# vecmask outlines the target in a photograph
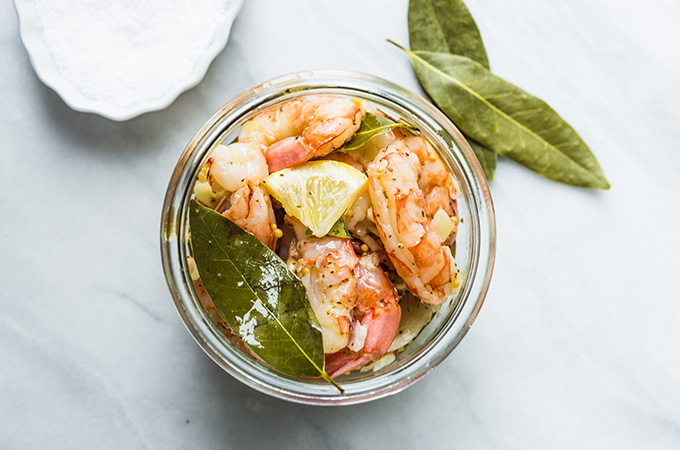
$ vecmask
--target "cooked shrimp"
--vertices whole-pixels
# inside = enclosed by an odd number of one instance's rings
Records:
[[[230,198],[230,205],[222,214],[231,220],[243,229],[251,233],[271,249],[275,248],[276,238],[276,220],[269,195],[264,190],[262,187],[250,183],[234,192]]]
[[[443,210],[455,223],[454,227],[445,242],[449,246],[455,238],[457,229],[457,203],[458,191],[452,176],[430,144],[421,136],[416,136],[402,131],[400,135],[407,148],[417,155],[420,164],[418,184],[423,192],[425,203],[425,212],[431,219],[439,210]]]
[[[341,146],[351,138],[359,127],[365,113],[365,106],[360,100],[332,96],[321,96],[323,97],[304,98],[288,101],[280,105],[261,112],[243,125],[238,138],[239,142],[257,143],[266,147],[265,156],[271,172],[295,165],[315,157],[322,157]]]
[[[355,161],[365,168],[381,150],[398,141],[402,141],[408,149],[417,156],[420,166],[418,170],[418,184],[424,194],[426,211],[429,216],[433,216],[439,209],[443,209],[451,217],[457,216],[456,201],[458,194],[452,175],[448,171],[435,151],[423,136],[416,136],[405,130],[397,129],[377,136],[371,139],[359,149],[347,152]],[[454,233],[448,240],[453,241]]]
[[[209,177],[211,184],[215,182],[228,191],[234,192],[248,183],[258,185],[269,174],[267,165],[260,145],[252,144],[234,143],[227,146],[223,145],[219,145],[212,153],[207,163],[209,167]]]
[[[321,326],[323,341],[324,353],[334,353],[348,346],[353,318],[352,311],[356,305],[357,297],[357,282],[353,272],[359,258],[355,254],[350,240],[329,236],[321,238],[304,236],[304,226],[295,226],[298,242],[293,242],[290,253],[292,258],[296,258],[294,266],[307,290],[308,298]]]
[[[319,238],[304,235],[305,227],[295,220],[287,219],[294,227],[298,241],[292,243],[289,264],[298,274],[307,291],[309,300],[321,326],[324,351],[327,355],[327,371],[331,377],[345,373],[386,352],[395,336],[401,317],[396,290],[378,264],[380,258],[376,252],[360,258],[356,256],[351,240],[330,236]]]
[[[452,176],[443,163],[429,142],[427,142],[423,136],[416,136],[400,130],[398,133],[401,139],[409,150],[417,156],[420,163],[418,184],[424,194],[426,210],[428,214],[432,216],[441,208],[445,210],[449,216],[456,216],[456,199],[458,196],[457,190]]]
[[[368,217],[368,212],[371,206],[370,196],[367,191],[357,198],[343,216],[346,228],[358,239],[372,251],[377,251],[383,248],[377,237],[378,233],[376,226]]]
[[[379,266],[377,254],[371,254],[360,259],[354,270],[354,275],[357,281],[357,287],[358,301],[355,310],[355,319],[352,325],[351,335],[347,348],[335,353],[326,355],[325,364],[325,369],[329,376],[334,377],[348,372],[386,353],[395,337],[401,320],[401,311],[398,301],[398,293],[384,272]]]
[[[443,245],[442,239],[433,227],[425,207],[424,193],[418,183],[418,177],[421,164],[417,157],[403,141],[397,141],[382,152],[369,164],[367,171],[369,178],[369,192],[372,204],[372,219],[376,225],[381,239],[397,272],[403,279],[410,291],[427,303],[440,304],[453,292],[457,269],[448,246]]]
[[[228,146],[220,145],[212,153],[206,164],[209,169],[208,179],[214,191],[225,190],[229,192],[215,209],[243,229],[254,235],[268,247],[274,249],[276,241],[276,221],[269,196],[261,185],[262,180],[267,177],[269,171],[260,144],[251,144],[235,143]]]

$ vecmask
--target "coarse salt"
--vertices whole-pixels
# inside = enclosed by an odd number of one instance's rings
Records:
[[[57,70],[83,97],[121,108],[125,108],[164,97],[179,84],[185,84],[195,71],[202,56],[211,44],[224,20],[231,0],[123,0],[113,1],[91,0],[34,0],[44,42],[52,57]]]

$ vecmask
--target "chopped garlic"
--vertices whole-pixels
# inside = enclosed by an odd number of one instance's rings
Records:
[[[373,361],[368,364],[361,367],[360,370],[362,372],[366,372],[371,371],[376,372],[381,369],[393,363],[396,359],[395,353],[388,353],[383,356]]]
[[[375,252],[373,252],[368,254],[361,257],[359,261],[360,264],[367,269],[370,270],[377,268],[380,262],[379,255]]]
[[[201,182],[199,181],[194,184],[194,193],[198,201],[208,206],[212,206],[214,201],[214,195],[212,189],[208,181]]]
[[[455,227],[456,223],[443,209],[439,209],[435,214],[432,220],[432,225],[437,232],[440,237],[443,242],[448,238]]]

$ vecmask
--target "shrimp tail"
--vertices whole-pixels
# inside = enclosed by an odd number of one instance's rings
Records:
[[[361,353],[353,352],[347,349],[342,350],[325,356],[325,370],[328,375],[333,378],[351,371],[372,360],[375,356],[369,353]]]
[[[398,303],[389,308],[378,312],[373,311],[365,316],[361,323],[368,331],[364,347],[365,352],[381,356],[386,353],[394,338],[398,329],[401,317],[401,312]]]
[[[303,138],[299,137],[289,137],[276,142],[267,148],[264,153],[269,169],[270,173],[274,172],[281,169],[293,166],[308,160],[313,156],[315,151],[313,147],[307,144]]]

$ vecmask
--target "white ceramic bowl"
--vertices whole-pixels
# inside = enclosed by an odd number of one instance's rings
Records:
[[[87,97],[72,82],[65,78],[59,70],[54,58],[44,40],[35,0],[14,0],[19,19],[21,39],[28,52],[32,64],[39,78],[52,89],[74,110],[95,113],[116,121],[124,121],[147,112],[159,110],[168,106],[184,91],[198,84],[204,77],[211,62],[224,47],[228,40],[232,24],[242,5],[243,0],[225,0],[225,8],[221,20],[210,43],[200,55],[193,55],[196,59],[190,75],[173,85],[160,96],[140,101],[130,106],[120,106]],[[177,55],[177,57],[187,57],[187,55]]]

